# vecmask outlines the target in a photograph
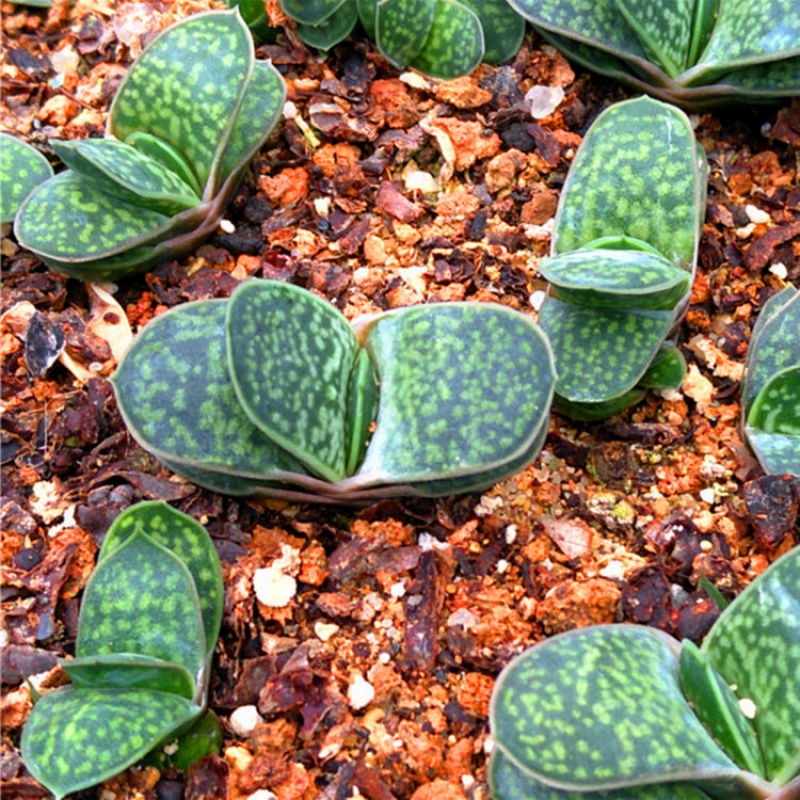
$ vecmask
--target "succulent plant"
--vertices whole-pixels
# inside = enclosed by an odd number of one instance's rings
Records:
[[[666,340],[688,302],[705,206],[705,159],[695,141],[689,120],[678,108],[644,97],[612,105],[596,119],[579,147],[561,193],[549,258],[542,259],[538,268],[551,285],[541,310],[540,323],[553,345],[558,372],[554,409],[576,418],[589,420],[606,417],[641,399],[646,388],[670,388],[681,384],[685,368],[682,354]]]
[[[192,518],[159,501],[136,504],[118,516],[107,533],[94,570],[85,588],[79,617],[75,658],[60,661],[73,685],[45,693],[38,699],[23,729],[21,746],[24,762],[31,774],[58,798],[107,779],[135,763],[158,746],[185,735],[189,755],[197,756],[198,742],[205,747],[215,739],[213,719],[204,719],[211,661],[221,623],[223,596],[222,576],[218,556],[207,531]],[[199,730],[192,729],[201,720]]]
[[[681,643],[655,629],[634,625],[603,625],[573,630],[544,640],[511,661],[498,678],[491,701],[490,722],[495,744],[490,766],[490,783],[493,800],[701,800],[796,799],[800,786],[800,548],[795,548],[776,561],[724,610],[699,648],[687,639]]]
[[[144,270],[157,261],[185,254],[212,234],[250,159],[264,142],[281,114],[285,93],[284,81],[270,63],[255,61],[251,35],[236,10],[198,14],[181,21],[160,34],[137,59],[122,82],[110,109],[106,139],[51,142],[56,152],[69,168],[33,190],[16,217],[15,232],[20,243],[40,256],[49,267],[72,276],[90,280],[114,279]]]
[[[788,286],[765,303],[753,329],[746,361],[745,375],[742,385],[742,405],[745,436],[767,474],[800,474],[800,291],[792,286]]]
[[[297,23],[297,34],[307,45],[326,50],[344,39],[352,32],[359,20],[382,54],[399,69],[411,66],[432,77],[448,79],[471,73],[482,61],[498,63],[512,58],[520,47],[525,29],[525,21],[503,0],[313,0],[280,0],[284,12]]]
[[[240,284],[229,299],[201,301],[182,305],[154,319],[136,338],[112,379],[121,413],[136,440],[176,472],[205,487],[230,494],[263,494],[332,502],[355,502],[373,497],[412,494],[434,496],[482,489],[522,468],[536,456],[544,441],[555,377],[550,347],[538,327],[524,314],[496,304],[454,303],[410,307],[380,314],[353,328],[328,302],[299,287],[274,281],[252,280]]]
[[[5,133],[0,133],[0,186],[2,190],[0,197],[0,223],[12,222],[20,206],[36,186],[53,176],[53,170],[49,162],[36,148],[13,136]]]
[[[685,0],[664,0],[654,3],[643,0],[508,0],[511,6],[534,25],[543,37],[579,64],[659,98],[687,108],[699,108],[738,100],[763,101],[800,94],[800,18],[795,0],[700,0],[696,3]]]

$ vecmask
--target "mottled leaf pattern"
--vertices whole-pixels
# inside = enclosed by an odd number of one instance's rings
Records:
[[[493,64],[504,62],[514,57],[521,46],[525,31],[526,24],[524,19],[512,9],[507,0],[461,0],[463,5],[469,8],[478,15],[483,32],[484,48],[484,61]]]
[[[135,763],[157,743],[172,734],[199,714],[201,709],[186,699],[174,694],[138,689],[71,688],[45,694],[36,704],[23,730],[21,745],[23,759],[30,773],[58,798],[95,784],[113,776]]]
[[[800,609],[800,548],[795,548],[775,562],[726,608],[703,642],[702,651],[740,698],[747,698],[754,703],[756,711],[753,722],[765,760],[767,777],[781,786],[800,772]]]
[[[19,139],[7,134],[0,134],[0,204],[0,223],[12,222],[22,203],[35,188],[53,175],[53,170],[46,158],[35,148]]]
[[[735,764],[724,754],[697,719],[680,690],[677,659],[672,644],[651,629],[636,626],[602,625],[572,631],[546,639],[510,663],[498,679],[491,703],[491,728],[503,753],[537,780],[565,789],[607,789],[634,784],[680,780],[696,783],[734,777],[739,772]]]
[[[457,0],[437,0],[434,19],[422,49],[410,62],[415,68],[428,75],[444,79],[450,79],[470,73],[480,64],[484,54],[484,36],[479,17],[465,5]]]
[[[346,0],[335,12],[324,20],[314,25],[299,24],[297,28],[297,34],[307,45],[323,50],[327,50],[345,39],[353,30],[358,20],[357,12],[354,0]]]
[[[280,0],[280,6],[285,13],[293,19],[303,24],[310,25],[319,24],[336,12],[341,6],[350,0]]]
[[[666,389],[678,389],[682,383],[687,371],[686,359],[678,348],[666,343],[658,352],[637,385],[644,388]]]
[[[379,49],[390,62],[399,68],[404,68],[420,54],[434,22],[438,0],[379,0],[376,6],[375,37]]]

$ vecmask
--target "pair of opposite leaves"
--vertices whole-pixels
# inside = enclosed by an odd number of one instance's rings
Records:
[[[536,457],[546,434],[556,372],[550,347],[538,327],[524,314],[496,304],[458,303],[417,306],[379,314],[354,329],[329,303],[302,288],[274,281],[252,280],[239,285],[230,299],[191,302],[154,319],[136,338],[113,378],[119,406],[133,437],[172,469],[199,484],[230,494],[265,494],[340,502],[406,494],[439,495],[482,489],[519,470]]]
[[[213,232],[247,165],[277,123],[284,105],[285,83],[272,64],[255,60],[252,36],[237,11],[209,12],[186,18],[160,34],[135,61],[117,91],[109,113],[106,138],[75,141],[50,141],[54,151],[69,168],[44,182],[31,193],[16,214],[15,231],[19,243],[39,256],[51,268],[85,280],[111,280],[141,271],[156,262],[190,252]]]
[[[58,797],[104,781],[135,763],[165,739],[174,739],[199,719],[205,710],[211,660],[222,619],[223,585],[219,559],[207,531],[192,518],[160,502],[144,502],[131,507],[116,518],[105,537],[95,569],[86,586],[81,605],[74,659],[60,661],[74,685],[47,693],[37,701],[23,730],[21,748],[24,761],[31,774]]]
[[[489,769],[493,800],[754,800],[780,794],[783,800],[797,797],[800,759],[800,548],[796,547],[775,562],[723,611],[699,649],[690,641],[679,642],[655,629],[637,625],[604,625],[575,630],[543,641],[511,661],[498,678],[491,701],[490,722],[496,746]]]

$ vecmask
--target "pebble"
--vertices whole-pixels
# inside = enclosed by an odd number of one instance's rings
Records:
[[[355,710],[359,710],[367,706],[374,699],[375,691],[373,685],[363,678],[363,676],[357,673],[349,687],[347,695],[350,706]]]
[[[557,86],[553,86],[535,85],[525,94],[525,101],[529,104],[531,116],[535,119],[542,119],[551,115],[563,101],[565,95],[563,87]]]
[[[266,606],[276,608],[282,608],[288,606],[297,591],[297,584],[295,579],[273,566],[257,569],[253,577],[253,585],[257,600]]]
[[[239,737],[244,739],[251,735],[257,726],[263,722],[263,719],[259,713],[255,705],[245,705],[237,708],[231,713],[229,721],[233,732]]]

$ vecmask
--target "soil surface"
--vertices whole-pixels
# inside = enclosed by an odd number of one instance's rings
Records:
[[[766,299],[789,282],[800,285],[800,104],[735,109],[692,117],[710,164],[708,206],[691,306],[677,337],[690,369],[680,392],[650,396],[635,409],[599,424],[577,424],[554,415],[546,446],[533,465],[481,495],[387,501],[360,508],[235,500],[199,489],[170,473],[129,438],[107,380],[129,335],[172,306],[201,298],[228,296],[237,283],[251,277],[288,280],[329,298],[347,317],[411,304],[459,300],[501,302],[532,315],[544,284],[537,274],[538,259],[547,253],[560,188],[582,135],[603,108],[627,96],[623,88],[576,69],[530,32],[514,62],[447,83],[394,71],[367,42],[339,46],[323,59],[285,37],[258,50],[284,73],[293,109],[259,155],[214,239],[190,257],[100,291],[47,270],[7,234],[2,240],[2,459],[3,681],[0,773],[5,797],[46,797],[19,760],[19,734],[31,706],[26,674],[42,689],[66,681],[55,659],[73,654],[81,594],[106,530],[118,512],[141,499],[164,499],[207,525],[222,558],[227,598],[211,688],[211,705],[225,725],[225,748],[184,773],[135,768],[81,798],[210,798],[484,800],[489,699],[496,675],[511,657],[538,640],[575,627],[608,622],[643,623],[698,642],[717,616],[708,581],[730,599],[797,541],[798,480],[763,475],[740,438],[738,388],[752,325]],[[49,12],[4,3],[1,125],[52,154],[47,139],[101,136],[113,92],[132,61],[158,31],[180,17],[214,4],[198,1],[116,3],[106,0],[57,1]],[[255,597],[254,573],[272,564],[296,580],[290,598]],[[524,96],[535,85],[563,87],[564,99],[551,115],[534,120]]]

